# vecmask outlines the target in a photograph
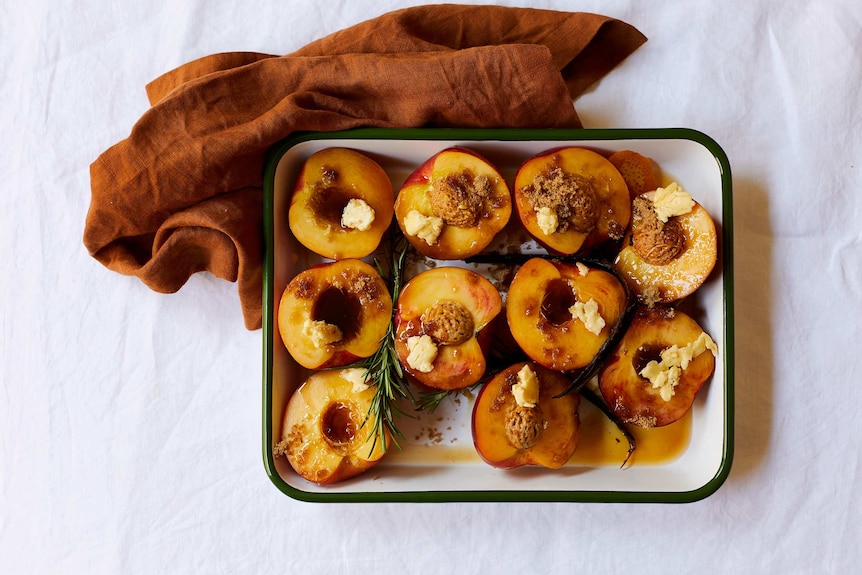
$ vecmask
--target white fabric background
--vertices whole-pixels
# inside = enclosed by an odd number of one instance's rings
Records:
[[[624,572],[654,573],[834,573],[855,571],[862,558],[860,434],[862,356],[857,337],[862,308],[862,5],[856,0],[811,2],[744,0],[646,3],[629,0],[524,0],[505,4],[598,12],[623,19],[643,31],[650,41],[575,104],[587,127],[690,127],[709,133],[727,152],[733,169],[736,303],[736,456],[730,478],[716,494],[701,502],[681,505],[575,504],[310,504],[293,501],[275,488],[264,473],[261,454],[261,333],[244,330],[234,285],[198,273],[177,295],[154,294],[137,280],[107,271],[88,256],[80,240],[89,200],[88,164],[127,133],[146,108],[145,83],[186,61],[215,52],[241,50],[284,53],[338,29],[412,2],[136,1],[0,2],[0,295],[0,569],[5,573],[434,573]]]

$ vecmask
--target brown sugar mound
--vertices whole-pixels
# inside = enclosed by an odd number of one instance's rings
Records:
[[[531,185],[527,186],[523,190],[531,207],[536,211],[542,208],[549,208],[556,214],[559,222],[557,231],[565,232],[570,228],[583,233],[591,231],[595,226],[599,217],[599,206],[592,185],[588,179],[578,175],[568,173],[558,166],[553,166],[545,172],[536,176]]]
[[[472,172],[465,171],[451,174],[434,180],[429,193],[429,200],[434,214],[442,219],[448,225],[460,227],[471,227],[475,225],[478,218],[484,208],[485,201],[492,193],[492,186],[488,176],[474,176]]]

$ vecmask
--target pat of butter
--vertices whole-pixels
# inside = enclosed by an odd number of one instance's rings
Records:
[[[694,206],[694,202],[691,195],[683,190],[675,181],[664,188],[660,187],[650,193],[655,213],[661,221],[666,223],[670,217],[686,214],[690,212]]]
[[[430,245],[434,244],[442,231],[443,221],[441,218],[434,216],[426,216],[415,210],[411,210],[404,219],[405,232],[409,235],[418,237]]]
[[[542,207],[536,211],[536,218],[538,227],[540,228],[545,235],[551,235],[557,230],[559,223],[557,214],[548,207]]]
[[[512,386],[512,393],[516,402],[520,407],[531,408],[535,407],[539,399],[539,382],[535,372],[531,369],[529,365],[525,365],[517,374],[517,383]]]
[[[661,398],[665,401],[669,401],[675,393],[675,388],[679,383],[682,371],[686,369],[692,360],[708,350],[716,357],[718,352],[717,346],[708,334],[702,331],[698,338],[681,348],[676,345],[667,348],[661,352],[661,362],[651,361],[641,370],[640,375],[648,379],[654,389],[659,389]]]
[[[590,269],[590,268],[583,263],[582,262],[578,262],[577,261],[576,266],[579,272],[580,276],[585,276],[589,273]]]
[[[598,335],[604,327],[606,322],[601,316],[598,310],[598,304],[593,298],[585,302],[578,301],[573,305],[568,310],[574,319],[580,320],[588,331],[594,335]]]
[[[303,325],[303,335],[310,338],[313,344],[317,348],[322,348],[327,345],[341,341],[343,335],[340,329],[336,326],[323,321],[306,319]]]
[[[409,367],[415,370],[423,373],[427,373],[433,371],[433,363],[436,358],[438,350],[431,337],[426,334],[419,336],[414,336],[408,337],[407,342],[408,355],[406,361]]]
[[[352,389],[353,393],[362,393],[370,387],[366,380],[367,370],[363,368],[348,368],[340,371],[339,374],[342,378],[346,380],[352,384]]]
[[[360,231],[365,231],[369,229],[375,218],[375,210],[367,203],[363,199],[351,198],[346,205],[343,210],[341,218],[341,226],[345,228],[354,229]]]

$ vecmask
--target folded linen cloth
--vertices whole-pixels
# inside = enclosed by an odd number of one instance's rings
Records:
[[[261,327],[262,282],[262,178],[265,153],[274,143],[296,131],[329,131],[361,127],[581,127],[572,101],[647,40],[639,31],[626,23],[602,15],[492,6],[433,5],[395,11],[335,33],[284,56],[244,52],[217,54],[193,61],[163,75],[146,86],[151,106],[135,125],[128,138],[107,149],[91,166],[91,202],[82,239],[90,254],[109,269],[140,278],[151,289],[165,293],[176,292],[195,272],[206,271],[237,284],[245,325],[249,330]]]

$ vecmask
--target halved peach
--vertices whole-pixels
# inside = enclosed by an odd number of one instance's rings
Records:
[[[392,301],[385,282],[371,265],[356,259],[346,259],[312,267],[300,273],[291,280],[283,292],[278,309],[278,326],[281,337],[291,356],[303,367],[314,369],[345,365],[361,358],[369,357],[378,349],[387,330],[392,316]]]
[[[395,348],[399,361],[411,380],[430,388],[445,390],[460,389],[476,383],[484,375],[486,367],[486,351],[481,344],[479,334],[502,310],[502,301],[499,292],[487,279],[472,271],[457,267],[437,267],[425,271],[412,278],[403,288],[398,299],[395,316]]]
[[[617,169],[603,156],[586,148],[568,147],[544,152],[527,160],[519,169],[515,177],[513,196],[518,215],[526,230],[541,244],[554,253],[571,255],[586,247],[622,238],[630,218],[630,200],[627,185]]]
[[[336,147],[315,152],[305,161],[294,188],[288,215],[289,226],[298,241],[313,252],[330,259],[359,258],[369,255],[377,248],[392,219],[394,197],[393,186],[387,174],[379,164],[364,154],[353,149]]]
[[[614,262],[614,266],[625,279],[633,293],[642,301],[648,305],[673,302],[688,296],[700,287],[711,274],[717,259],[717,235],[715,225],[709,213],[695,200],[691,212],[668,219],[676,230],[677,240],[680,244],[678,253],[665,263],[649,263],[638,249],[636,224],[634,220],[622,243],[622,247]],[[650,196],[651,192],[634,201],[640,201]]]
[[[711,340],[693,318],[673,308],[658,306],[652,308],[639,308],[621,341],[600,372],[599,385],[605,402],[624,422],[648,428],[663,426],[678,420],[690,409],[698,392],[714,371],[716,348],[710,349]],[[680,362],[675,360],[689,345],[694,346],[688,350],[695,355],[678,368],[676,375],[670,375],[671,366]],[[651,362],[655,362],[651,367],[653,376],[664,373],[665,378],[655,377],[655,384],[641,373]]]
[[[584,367],[594,358],[610,335],[612,328],[625,312],[627,303],[625,288],[614,274],[587,265],[552,261],[540,258],[531,258],[519,269],[509,288],[506,307],[507,318],[513,337],[524,352],[533,360],[549,369],[567,371]]]
[[[374,438],[372,424],[366,421],[375,391],[373,386],[364,385],[365,370],[360,368],[348,368],[343,370],[322,371],[313,374],[293,393],[286,407],[282,428],[282,440],[276,447],[277,451],[283,452],[293,469],[301,476],[309,481],[320,484],[328,484],[353,477],[378,463],[385,454],[384,438]]]
[[[651,158],[642,155],[632,150],[622,150],[612,154],[607,158],[618,170],[626,183],[631,200],[643,193],[652,191],[659,187],[660,183],[658,171]]]
[[[441,150],[426,161],[407,178],[397,196],[395,204],[395,217],[404,235],[414,248],[427,257],[445,260],[463,259],[476,254],[487,247],[508,222],[512,211],[510,191],[504,179],[493,165],[474,151],[458,147]]]
[[[578,410],[580,399],[578,393],[556,397],[569,387],[569,380],[561,374],[530,362],[522,362],[511,366],[497,374],[483,386],[477,397],[472,414],[472,431],[475,448],[482,459],[494,467],[509,469],[526,465],[537,465],[553,469],[559,468],[569,460],[577,448],[580,429]],[[538,400],[533,407],[523,407],[518,404],[512,389],[518,384],[520,371],[526,368],[531,369],[538,381],[539,390]]]

